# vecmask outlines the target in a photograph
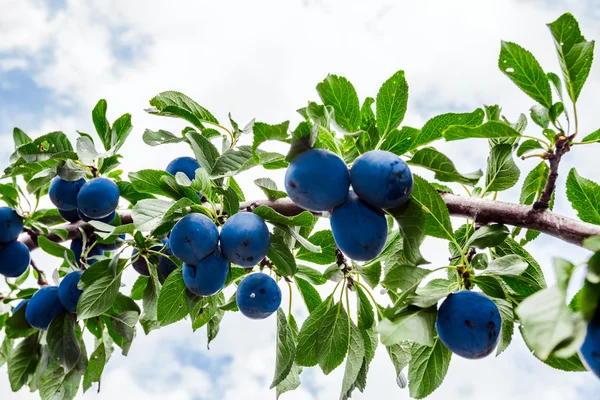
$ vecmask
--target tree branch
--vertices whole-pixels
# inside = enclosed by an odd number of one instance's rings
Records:
[[[576,245],[581,246],[584,239],[593,236],[600,236],[600,226],[569,218],[547,210],[536,210],[529,206],[485,199],[459,196],[447,193],[440,193],[452,216],[468,218],[483,224],[494,222],[538,231]],[[305,210],[296,205],[288,198],[276,200],[260,200],[243,203],[239,206],[241,210],[253,209],[259,206],[266,206],[272,208],[279,213],[286,216],[296,216]],[[93,233],[93,226],[80,221],[75,223],[62,225],[58,228],[68,230],[68,240],[81,238],[80,229],[84,230],[87,234]],[[24,234],[19,238],[31,251],[38,247],[37,238]],[[123,210],[118,213],[124,224],[133,223],[130,210]],[[62,238],[54,234],[50,234],[46,237],[55,242],[63,242]],[[317,216],[322,216],[322,213],[312,213]]]
[[[549,151],[546,158],[549,160],[550,168],[549,176],[545,187],[539,200],[532,205],[535,210],[544,210],[548,209],[553,193],[555,189],[558,176],[559,165],[562,158],[570,149],[571,143],[576,134],[569,136],[565,136],[560,133],[556,135],[555,142],[555,148],[554,152]]]

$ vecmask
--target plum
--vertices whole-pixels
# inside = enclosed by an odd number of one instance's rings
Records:
[[[387,151],[376,150],[367,152],[362,155],[355,160],[350,170],[350,177],[353,189],[360,199],[374,206],[385,209],[400,206],[408,201],[412,192],[413,186],[413,179],[412,174],[406,162],[396,155]]]
[[[119,200],[120,192],[118,186],[111,180],[103,177],[99,177],[90,180],[82,186],[77,196],[77,207],[82,214],[90,218],[95,219],[106,217],[116,210]]]
[[[382,251],[387,239],[387,223],[383,211],[372,206],[360,200],[354,192],[350,191],[346,202],[332,211],[330,219],[331,228],[336,244],[341,251],[350,258],[357,261],[368,261],[378,256]]]
[[[219,292],[223,287],[227,279],[229,268],[229,262],[223,255],[218,247],[214,252],[203,260],[196,266],[191,266],[184,263],[183,270],[183,276],[185,284],[189,291],[198,296],[210,296]]]
[[[288,195],[295,203],[306,210],[315,211],[328,211],[342,204],[346,200],[350,184],[350,178],[347,166],[343,160],[332,152],[321,149],[312,149],[299,154],[289,165],[285,177],[285,188]]]
[[[59,209],[58,212],[59,214],[65,221],[73,223],[81,220],[79,213],[77,209],[68,211],[62,210]]]
[[[21,216],[19,216],[15,210],[9,207],[0,207],[0,244],[5,244],[17,240],[19,236],[23,229],[23,220]]]
[[[174,176],[179,172],[183,173],[191,180],[195,180],[195,172],[200,166],[195,158],[189,157],[180,157],[171,161],[166,168],[166,171]]]
[[[14,241],[0,246],[0,274],[6,277],[15,278],[21,276],[27,269],[30,263],[30,251],[26,245],[18,241]]]
[[[107,216],[100,218],[91,218],[82,213],[80,210],[77,210],[78,215],[80,220],[81,220],[85,222],[89,222],[93,220],[109,224],[115,219],[116,215],[116,211],[114,211]]]
[[[70,249],[73,251],[77,265],[81,266],[81,259],[83,247],[83,243],[81,239],[76,239],[71,241]],[[92,265],[99,261],[95,259],[91,259],[91,257],[104,255],[104,251],[100,249],[96,246],[91,248],[87,254],[87,264]]]
[[[80,190],[86,182],[84,178],[74,181],[68,181],[64,180],[59,177],[55,177],[51,182],[48,193],[51,201],[59,210],[68,211],[72,211],[77,209],[77,197]]]
[[[236,302],[241,313],[247,317],[253,319],[264,319],[268,317],[278,309],[281,303],[282,296],[281,291],[275,280],[268,275],[261,273],[253,273],[244,278],[238,287],[236,295]]]
[[[114,251],[118,249],[122,244],[125,239],[125,234],[122,234],[118,236],[118,237],[115,241],[115,242],[109,244],[101,243],[96,243],[96,247],[101,250],[104,251]]]
[[[217,228],[213,221],[203,214],[190,214],[179,220],[172,230],[169,240],[169,246],[174,255],[184,262],[190,265],[198,265],[204,258],[213,253],[217,246],[219,238],[219,233]]]
[[[75,271],[66,275],[63,279],[59,286],[58,295],[60,301],[62,305],[67,311],[71,313],[75,313],[77,309],[77,304],[81,295],[84,292],[78,288],[78,284],[83,273],[83,271]]]
[[[598,307],[595,314],[594,318],[588,323],[586,337],[584,342],[580,350],[581,357],[588,368],[590,370],[600,379],[600,307]]]
[[[59,299],[59,288],[56,286],[46,286],[37,291],[30,300],[25,310],[25,316],[27,321],[31,327],[41,330],[46,330],[55,317],[64,310],[64,308]]]
[[[20,308],[21,309],[24,306],[30,301],[28,300],[23,300],[16,305],[13,310],[13,314],[16,314]]]
[[[478,359],[486,357],[493,352],[499,341],[502,320],[497,305],[486,296],[480,293],[464,290],[448,296],[439,308],[436,323],[437,332],[442,343],[452,352],[462,357],[470,359]]]
[[[166,279],[177,267],[175,263],[168,258],[163,256],[159,256],[158,261],[157,268],[159,273]],[[132,265],[135,270],[141,275],[146,276],[150,276],[148,266],[146,261],[143,257],[139,257]],[[163,245],[152,246],[151,250],[158,251],[162,250],[164,246],[163,253],[170,256],[173,255],[169,247],[169,242],[167,238],[163,238],[162,241]],[[134,249],[132,256],[138,253],[138,249]]]
[[[241,212],[234,215],[227,220],[223,226],[220,234],[221,248],[225,257],[234,264],[244,267],[252,267],[261,261],[267,254],[270,244],[270,236],[269,231],[263,219],[257,215],[249,212]]]

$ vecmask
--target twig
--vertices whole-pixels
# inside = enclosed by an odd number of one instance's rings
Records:
[[[37,272],[38,277],[37,282],[40,287],[45,286],[49,285],[48,284],[46,280],[44,272],[40,269],[39,269],[33,259],[30,262],[31,267]]]
[[[562,134],[557,134],[555,140],[555,149],[553,153],[549,152],[547,156],[550,166],[550,173],[540,200],[533,204],[533,208],[536,210],[544,210],[548,209],[551,198],[556,186],[556,181],[558,177],[558,170],[561,159],[570,149],[572,141],[576,134],[569,136],[565,136]]]

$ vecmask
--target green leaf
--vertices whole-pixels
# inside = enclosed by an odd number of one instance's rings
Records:
[[[130,297],[134,300],[142,300],[144,293],[145,290],[149,282],[149,277],[141,275],[136,279],[136,280],[133,285],[131,291]]]
[[[403,120],[407,109],[409,88],[403,71],[398,71],[382,85],[377,95],[376,108],[376,120],[377,128],[381,137],[385,137],[391,132],[397,129]]]
[[[209,174],[211,173],[219,156],[219,153],[216,147],[206,138],[196,132],[189,132],[184,136],[188,139],[190,143],[196,159],[201,167],[206,170]]]
[[[297,271],[296,276],[299,276],[311,283],[315,285],[321,285],[326,284],[327,280],[320,271],[310,267],[303,265],[297,265]]]
[[[512,277],[503,277],[503,281],[513,290],[521,295],[526,296],[546,286],[543,273],[539,265],[533,257],[521,246],[511,238],[507,238],[501,245],[497,246],[493,250],[493,255],[496,257],[502,257],[510,254],[514,254],[519,256],[526,261],[529,265],[528,269],[520,276],[528,279],[530,282],[525,282],[513,279]]]
[[[410,397],[417,399],[421,399],[427,397],[437,389],[442,383],[447,373],[452,354],[441,342],[438,337],[431,347],[415,344],[412,345],[411,354],[411,359],[409,363],[409,371],[408,376]]]
[[[16,148],[32,142],[32,139],[23,131],[19,128],[18,127],[14,127],[13,132],[13,139],[15,147]]]
[[[309,313],[312,313],[322,302],[319,292],[307,281],[303,279],[296,276],[294,279],[296,283],[298,289],[308,309]]]
[[[16,312],[7,319],[5,323],[5,329],[6,337],[14,339],[19,338],[30,336],[37,331],[31,327],[26,320],[25,314],[27,303]]]
[[[546,162],[543,161],[535,167],[528,175],[525,180],[521,191],[520,200],[520,204],[530,205],[540,198],[548,178],[549,172],[549,168]]]
[[[486,185],[485,192],[493,192],[506,190],[514,186],[518,181],[520,174],[519,169],[515,163],[512,156],[512,147],[508,144],[501,144],[493,147],[488,158],[488,164],[486,174]]]
[[[420,251],[420,247],[425,235],[426,215],[421,207],[423,207],[416,202],[411,201],[404,205],[387,211],[398,223],[399,227],[399,231],[402,237],[402,248],[404,255],[408,261],[414,265],[419,265],[428,263],[423,257]]]
[[[96,348],[92,354],[91,354],[87,369],[83,378],[83,382],[82,386],[84,394],[91,386],[95,382],[101,383],[100,381],[105,365],[107,361],[107,354],[104,342],[101,342]]]
[[[256,150],[262,143],[270,140],[287,141],[289,137],[288,131],[289,127],[289,121],[287,121],[277,125],[270,125],[265,123],[259,122],[255,122],[253,125],[253,138],[252,151],[255,152]]]
[[[472,173],[464,174],[459,173],[451,160],[446,156],[433,148],[428,147],[418,150],[408,162],[408,163],[412,165],[420,166],[429,170],[435,172],[435,179],[444,182],[455,182],[473,186],[476,185],[483,174],[481,170],[476,171]]]
[[[359,328],[364,330],[369,329],[373,327],[375,323],[375,315],[373,311],[373,307],[369,299],[363,289],[358,285],[354,285],[357,295],[357,302],[358,324]]]
[[[272,235],[270,247],[268,251],[267,256],[274,264],[278,272],[283,276],[293,276],[296,272],[297,268],[295,259],[289,248],[283,241],[281,237]],[[256,260],[257,263],[262,260]]]
[[[360,276],[364,278],[366,283],[372,288],[375,288],[379,283],[381,278],[382,268],[381,262],[376,262],[369,265],[363,265],[356,269]]]
[[[111,146],[113,149],[113,153],[119,150],[125,142],[131,131],[133,127],[131,120],[131,114],[127,113],[118,118],[114,123],[112,127],[111,142]]]
[[[265,194],[269,200],[275,200],[287,197],[287,193],[283,191],[278,190],[276,183],[272,179],[268,178],[261,178],[254,180],[255,185],[259,187]]]
[[[365,342],[362,334],[358,327],[350,320],[350,337],[348,353],[342,386],[341,393],[341,398],[345,398],[344,396],[353,389],[353,386],[357,379],[365,357]]]
[[[410,265],[406,265],[399,263],[393,263],[387,271],[383,281],[382,280],[382,285],[389,289],[397,289],[406,290],[418,283],[431,272],[428,270]]]
[[[327,311],[319,327],[315,349],[319,365],[326,376],[340,365],[346,356],[348,349],[350,337],[350,320],[341,302],[340,302]]]
[[[322,82],[317,85],[317,91],[321,99],[325,105],[330,106],[334,109],[334,118],[338,125],[345,131],[349,133],[353,133],[359,130],[361,119],[360,107],[358,97],[352,84],[345,78],[330,74]]]
[[[296,255],[296,258],[313,263],[323,265],[328,265],[336,261],[336,253],[335,255],[336,245],[331,230],[323,230],[315,233],[308,238],[308,241],[321,248],[321,252],[317,253],[306,250],[304,247],[300,249]]]
[[[48,350],[53,362],[56,362],[63,367],[66,374],[75,367],[81,356],[81,349],[75,331],[76,322],[74,314],[64,311],[53,319],[48,328],[47,337]]]
[[[567,196],[572,206],[577,212],[580,219],[585,222],[600,225],[600,185],[579,175],[574,167],[569,173],[566,184],[567,188]]]
[[[7,364],[8,375],[11,388],[13,392],[20,390],[34,372],[38,360],[37,356],[40,348],[38,334],[36,333],[27,337],[18,344],[14,350]]]
[[[494,298],[498,298],[502,299],[506,297],[504,290],[499,281],[496,277],[492,276],[480,275],[475,276],[471,276],[472,283],[476,284],[479,289],[484,293],[489,296]]]
[[[116,183],[119,188],[120,196],[129,202],[134,205],[139,201],[145,199],[152,199],[155,197],[151,194],[139,192],[135,189],[131,183],[126,181],[120,181]]]
[[[539,141],[531,139],[530,139],[521,143],[516,152],[517,156],[520,157],[534,150],[543,150],[543,148]]]
[[[315,146],[319,132],[318,125],[311,126],[311,124],[307,121],[302,121],[292,133],[292,139],[290,149],[285,159],[286,161],[291,162],[295,157],[304,152],[311,149]]]
[[[310,227],[313,226],[315,217],[308,211],[304,211],[301,213],[292,217],[285,216],[279,213],[273,209],[269,207],[265,206],[258,206],[253,212],[258,215],[266,221],[274,224],[294,226]]]
[[[163,190],[162,178],[166,176],[171,176],[169,173],[163,170],[156,170],[147,169],[134,172],[128,174],[131,183],[134,189],[138,192],[155,194],[170,197],[164,189]]]
[[[156,108],[147,110],[151,114],[171,117],[182,118],[191,123],[200,130],[204,128],[202,123],[205,122],[212,124],[218,124],[217,119],[207,110],[186,95],[175,91],[167,91],[161,93],[150,100],[150,105]]]
[[[488,267],[479,275],[513,275],[518,276],[522,274],[529,266],[525,260],[519,256],[514,254],[512,255],[507,255],[493,260],[489,262]]]
[[[121,273],[113,274],[108,267],[108,261],[95,264],[96,269],[91,268],[85,271],[81,278],[80,285],[86,285],[77,305],[77,316],[78,320],[82,320],[100,315],[108,310],[114,303],[118,295],[121,284]],[[90,279],[93,275],[93,281]]]
[[[111,147],[111,129],[110,124],[106,117],[107,107],[107,101],[101,98],[92,111],[92,117],[95,128],[97,133],[100,138],[105,150],[108,151]]]
[[[530,114],[531,118],[536,124],[542,128],[548,128],[550,121],[548,113],[548,108],[540,105],[535,105],[530,108]]]
[[[76,264],[74,255],[72,250],[50,240],[44,236],[39,236],[38,241],[39,247],[48,254],[61,259],[67,259],[74,264]]]
[[[322,302],[308,317],[303,324],[298,335],[296,357],[296,363],[301,366],[310,367],[318,364],[317,351],[317,342],[319,335],[319,330],[320,326],[325,320],[331,305],[331,297]],[[338,309],[334,307],[330,309]]]
[[[142,136],[144,143],[150,146],[158,146],[164,144],[174,143],[178,143],[182,142],[186,140],[183,136],[177,136],[170,132],[162,129],[155,131],[146,128]]]
[[[531,53],[520,46],[514,43],[502,41],[498,65],[501,71],[506,75],[524,92],[541,105],[549,109],[552,105],[552,95],[549,83],[543,70],[536,59]]]
[[[593,60],[594,45],[595,41],[586,41],[585,37],[581,34],[578,22],[571,13],[565,13],[555,21],[548,25],[553,36],[556,49],[569,96],[573,102],[576,102],[584,84],[589,74]]]
[[[12,185],[8,184],[0,184],[0,200],[4,201],[9,207],[16,207],[18,204],[18,198],[19,196],[17,191]]]
[[[397,375],[399,375],[409,364],[411,357],[411,344],[407,343],[385,346],[391,360]]]
[[[407,341],[418,343],[427,346],[434,346],[434,337],[436,333],[435,327],[436,313],[435,309],[423,309],[415,307],[404,310],[392,320],[386,319],[382,320],[378,327],[382,344],[388,346]]]
[[[185,298],[186,296],[186,287],[184,282],[181,268],[179,268],[172,272],[165,281],[158,298],[157,309],[157,319],[161,326],[165,326],[176,322],[184,318],[188,313],[188,309]]]
[[[491,225],[483,225],[473,233],[467,242],[467,247],[476,247],[482,249],[490,247],[494,247],[503,243],[510,233],[508,228],[502,224],[493,224]]]
[[[415,149],[420,146],[427,144],[446,136],[446,140],[457,140],[455,139],[448,139],[448,137],[445,133],[451,126],[460,126],[464,128],[472,127],[474,128],[479,126],[483,123],[484,114],[483,110],[479,108],[470,113],[450,113],[442,114],[432,118],[426,122],[421,131],[413,138],[410,149]]]
[[[14,341],[13,339],[8,337],[9,336],[5,336],[0,347],[0,367],[2,366],[9,360],[13,350],[13,345]]]
[[[439,300],[449,295],[452,282],[445,279],[435,279],[430,281],[423,287],[417,289],[415,296],[410,298],[409,301],[412,305],[423,308],[431,307],[437,304]]]
[[[426,217],[425,234],[443,239],[452,240],[453,236],[453,232],[450,220],[449,212],[445,203],[438,192],[424,179],[417,175],[413,175],[414,181],[414,185],[411,200],[420,206]]]
[[[277,153],[269,153],[258,149],[253,153],[251,146],[236,146],[238,147],[226,151],[217,159],[211,172],[211,177],[214,178],[232,176],[256,166],[282,159],[283,159],[283,156]]]
[[[497,298],[491,298],[498,308],[501,316],[502,323],[500,343],[498,345],[496,352],[496,356],[500,355],[511,343],[514,332],[514,324],[515,318],[512,303],[506,300]]]
[[[498,121],[490,121],[478,126],[474,127],[454,125],[447,128],[443,133],[444,138],[448,141],[460,140],[470,138],[486,138],[490,139],[505,138],[514,138],[522,136],[519,132],[504,122]]]
[[[420,135],[420,130],[407,126],[403,126],[400,130],[395,130],[388,134],[380,146],[380,150],[388,151],[400,156],[404,155],[407,151],[411,150],[413,141]]]
[[[600,129],[597,130],[586,136],[582,139],[582,142],[587,143],[600,141]]]
[[[231,216],[237,213],[240,209],[240,203],[237,192],[231,187],[228,187],[225,191],[223,195],[223,203],[224,201],[223,211],[227,214],[225,215]]]
[[[270,387],[272,389],[278,385],[287,377],[291,370],[293,365],[296,353],[295,344],[291,329],[287,321],[286,315],[280,307],[277,312],[277,334],[275,375]]]
[[[156,199],[146,199],[138,202],[132,209],[132,217],[135,228],[139,231],[146,232],[152,231],[160,222],[169,210],[176,206],[178,203],[172,201],[168,201]],[[185,200],[189,201],[189,199],[183,199],[179,201]]]

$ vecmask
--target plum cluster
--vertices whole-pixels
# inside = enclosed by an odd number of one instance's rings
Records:
[[[413,184],[412,174],[406,162],[391,152],[377,150],[366,152],[355,160],[350,171],[342,159],[330,151],[319,149],[311,149],[299,155],[290,163],[285,175],[285,188],[288,195],[298,206],[311,211],[331,211],[330,223],[335,241],[339,249],[351,259],[359,261],[368,261],[378,256],[383,249],[387,238],[387,225],[384,210],[400,206],[408,201],[412,192]]]
[[[24,226],[22,217],[13,209],[8,207],[0,207],[0,274],[12,278],[21,276],[27,269],[30,263],[30,253],[28,247],[17,240]]]
[[[61,216],[68,222],[76,222],[80,220],[87,222],[94,220],[106,223],[112,222],[115,217],[120,195],[119,187],[112,180],[101,177],[97,177],[87,181],[83,178],[75,181],[68,181],[56,176],[50,184],[49,193],[50,200],[57,208]]]

